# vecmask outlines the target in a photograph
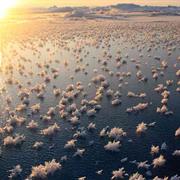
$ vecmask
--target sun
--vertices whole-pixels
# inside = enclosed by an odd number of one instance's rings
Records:
[[[17,1],[18,0],[0,0],[0,19],[4,18],[7,14],[9,9],[16,5]]]

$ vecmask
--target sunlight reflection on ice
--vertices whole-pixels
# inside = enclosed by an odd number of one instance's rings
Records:
[[[2,64],[2,53],[0,51],[0,68]]]

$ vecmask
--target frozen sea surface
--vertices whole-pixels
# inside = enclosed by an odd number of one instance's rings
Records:
[[[13,66],[1,71],[1,86],[6,88],[1,93],[1,119],[0,123],[2,127],[10,117],[7,112],[13,111],[22,102],[18,96],[19,91],[18,84],[27,89],[43,83],[46,75],[51,77],[50,83],[45,83],[44,99],[38,99],[35,92],[31,92],[29,97],[30,103],[24,111],[20,112],[16,112],[17,115],[25,118],[25,124],[21,126],[15,126],[12,134],[18,133],[22,134],[26,137],[25,141],[21,146],[15,147],[7,147],[3,145],[3,139],[8,133],[1,135],[1,145],[2,153],[0,159],[0,179],[8,179],[9,172],[7,172],[19,163],[23,169],[22,174],[15,179],[25,179],[31,172],[32,166],[38,165],[50,160],[55,159],[60,163],[61,157],[67,155],[67,161],[62,163],[62,169],[49,176],[48,179],[57,180],[73,180],[86,175],[87,180],[110,179],[112,175],[112,171],[124,167],[125,171],[130,175],[137,171],[148,179],[157,176],[162,177],[180,174],[180,157],[171,156],[175,149],[180,149],[180,140],[174,137],[175,132],[180,126],[180,103],[179,92],[176,91],[178,79],[176,72],[180,67],[177,59],[180,55],[180,42],[177,38],[169,46],[167,42],[161,41],[153,47],[149,40],[144,41],[145,37],[136,29],[131,38],[123,38],[123,33],[114,37],[106,30],[107,36],[102,38],[91,39],[91,35],[87,38],[79,36],[63,40],[57,38],[51,39],[37,39],[26,41],[9,43],[6,52],[6,60],[2,66]],[[109,83],[108,89],[112,89],[121,93],[121,98],[122,104],[117,106],[112,106],[109,98],[105,94],[100,102],[102,109],[96,113],[94,117],[89,117],[85,114],[81,115],[79,125],[73,127],[68,121],[61,118],[57,110],[51,121],[47,123],[42,122],[41,116],[47,113],[49,107],[56,107],[63,96],[61,95],[57,97],[52,94],[55,87],[60,88],[63,92],[69,84],[75,84],[80,81],[84,87],[84,91],[76,98],[72,101],[80,108],[83,97],[83,92],[86,92],[85,99],[92,100],[95,96],[98,85],[90,83],[92,78],[99,74],[103,74]],[[139,162],[147,160],[150,165],[153,161],[153,157],[150,153],[151,145],[160,145],[166,141],[168,148],[159,152],[166,158],[166,163],[164,167],[157,168],[149,167],[152,172],[152,176],[146,176],[146,169],[138,169],[135,164],[129,162],[135,160]],[[117,127],[123,128],[128,135],[121,140],[122,145],[119,152],[111,152],[105,151],[104,147],[110,139],[106,137],[102,139],[99,135],[100,131],[107,126],[110,128]],[[161,105],[161,95],[153,90],[159,84],[166,84],[166,80],[174,80],[172,86],[168,86],[168,90],[171,94],[168,103],[169,110],[173,111],[173,115],[167,116],[156,113],[156,108]],[[77,157],[73,157],[75,150],[68,150],[63,148],[68,140],[72,139],[75,132],[83,126],[87,133],[85,138],[78,139],[76,146],[79,148],[85,148],[85,152],[82,158]],[[39,131],[55,123],[56,122],[60,127],[60,131],[51,138],[43,136]],[[166,60],[168,64],[167,68],[162,70],[165,76],[160,76],[160,70],[157,80],[152,78],[152,67],[159,68],[161,60]],[[140,102],[149,102],[148,108],[138,113],[126,113],[126,109],[139,103]],[[147,123],[157,122],[155,126],[151,128],[141,135],[136,135],[136,126],[142,122]],[[131,98],[127,97],[128,90],[137,93],[144,92],[147,96],[144,98]],[[37,131],[30,131],[25,127],[32,119],[39,123]],[[136,74],[139,69],[148,79],[147,83],[137,80]],[[38,102],[41,105],[40,112],[36,114],[31,113],[30,107]],[[39,151],[32,148],[35,141],[41,141],[45,144]],[[125,77],[120,81],[116,74],[117,72],[124,73],[131,72],[131,77]],[[96,129],[92,132],[86,129],[90,122],[96,123]],[[117,56],[121,57],[122,66],[118,69],[116,60]],[[58,77],[54,79],[52,72],[53,68],[58,70]],[[6,99],[7,95],[12,98],[12,103],[7,106]],[[167,46],[174,47],[171,54],[168,54]],[[97,175],[95,171],[103,169],[103,175]],[[153,29],[155,35],[156,41],[158,37],[158,30]],[[128,156],[128,161],[123,163],[120,160]],[[7,83],[7,79],[13,79],[13,83]],[[102,65],[104,60],[108,63],[106,66]],[[140,66],[138,70],[136,67],[137,62]],[[152,51],[146,51],[151,46]],[[108,75],[111,70],[114,75]],[[93,69],[97,69],[97,73],[94,73]],[[156,60],[155,57],[160,57],[160,60]],[[76,67],[81,69],[75,72]],[[155,26],[162,28],[160,24]],[[152,25],[147,23],[147,27]],[[117,87],[121,83],[122,87]],[[139,40],[133,42],[133,39]],[[139,31],[144,31],[140,29],[139,24]],[[94,144],[90,145],[93,140]],[[159,32],[164,36],[163,32]],[[104,68],[108,68],[107,72]],[[127,175],[124,179],[128,179]],[[176,32],[177,37],[179,32]]]

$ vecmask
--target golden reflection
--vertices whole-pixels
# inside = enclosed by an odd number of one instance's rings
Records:
[[[2,64],[2,53],[0,51],[0,68]]]

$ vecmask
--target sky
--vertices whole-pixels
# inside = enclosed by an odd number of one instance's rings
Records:
[[[18,0],[19,2],[17,3],[21,6],[30,7],[47,7],[55,5],[60,6],[103,6],[115,4],[122,3],[131,3],[145,5],[154,5],[154,6],[158,5],[162,6],[171,5],[180,6],[180,0]]]

